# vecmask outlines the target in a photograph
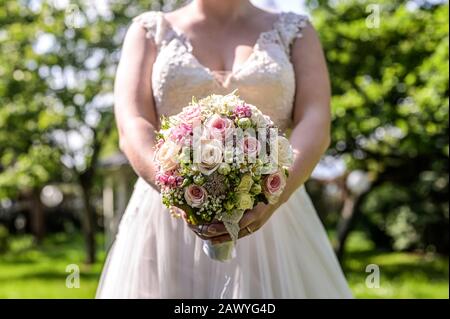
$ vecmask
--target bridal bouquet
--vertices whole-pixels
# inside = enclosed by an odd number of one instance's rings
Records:
[[[177,115],[161,118],[161,128],[157,134],[155,160],[159,168],[156,179],[161,189],[163,203],[168,207],[181,209],[186,213],[188,224],[201,225],[217,221],[223,222],[232,239],[231,242],[211,246],[209,241],[204,242],[204,251],[211,258],[224,261],[232,258],[239,231],[239,222],[245,212],[253,208],[259,202],[276,203],[285,186],[288,169],[292,165],[293,153],[289,141],[279,131],[269,117],[265,115],[256,107],[246,103],[234,93],[225,96],[212,95],[197,101],[196,98]]]

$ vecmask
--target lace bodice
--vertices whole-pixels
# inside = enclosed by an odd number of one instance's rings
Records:
[[[253,52],[238,70],[223,73],[211,70],[200,63],[192,53],[192,45],[184,34],[173,28],[161,12],[149,11],[138,16],[133,20],[142,25],[147,31],[147,37],[153,39],[158,49],[158,54],[153,66],[152,83],[154,98],[158,115],[172,115],[177,113],[192,100],[193,95],[199,98],[212,94],[226,94],[236,89],[241,98],[258,107],[261,111],[270,116],[283,131],[291,126],[295,91],[295,78],[294,69],[290,59],[291,46],[295,38],[301,37],[303,28],[308,24],[308,17],[292,13],[280,13],[271,30],[261,33],[253,48]]]

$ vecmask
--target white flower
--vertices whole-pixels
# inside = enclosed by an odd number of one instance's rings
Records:
[[[222,143],[217,140],[201,140],[200,159],[200,163],[197,164],[199,171],[205,175],[210,175],[217,169],[222,162],[223,156],[223,150]],[[194,152],[196,151],[194,148]]]
[[[157,151],[155,155],[155,159],[159,164],[164,172],[166,172],[175,169],[178,165],[177,161],[179,152],[180,152],[181,146],[176,143],[172,141],[168,140],[169,141],[165,141]]]
[[[252,114],[251,119],[254,124],[259,128],[262,128],[268,126],[269,124],[267,117],[262,114],[259,110],[252,110]]]
[[[289,167],[293,164],[293,151],[290,143],[288,139],[282,136],[278,136],[278,164],[282,166]]]

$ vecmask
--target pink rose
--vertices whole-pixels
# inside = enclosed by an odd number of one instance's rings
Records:
[[[220,138],[226,138],[230,136],[230,135],[234,133],[233,130],[234,126],[233,121],[227,118],[224,118],[218,115],[212,115],[205,124],[209,136],[207,137]]]
[[[184,108],[182,114],[181,112],[180,117],[185,123],[189,124],[192,124],[198,120],[200,121],[201,119],[201,110],[199,106],[192,105],[194,106],[189,106]]]
[[[192,133],[193,129],[192,125],[191,124],[181,123],[181,124],[177,126],[171,130],[171,139],[179,143],[181,142],[188,136]]]
[[[249,118],[253,115],[252,114],[250,107],[244,104],[244,105],[237,106],[234,111],[234,114],[239,118]]]
[[[248,157],[257,158],[255,157],[259,154],[261,147],[261,145],[259,141],[255,138],[251,136],[246,136],[244,139],[243,144],[243,148],[245,155],[246,153]]]
[[[203,205],[206,200],[207,196],[207,192],[206,191],[203,187],[193,184],[192,184],[185,188],[184,197],[188,205],[194,208],[199,208]]]
[[[286,185],[286,179],[284,173],[283,173],[279,171],[266,177],[263,182],[263,187],[264,193],[269,203],[274,204],[277,202],[284,189]]]

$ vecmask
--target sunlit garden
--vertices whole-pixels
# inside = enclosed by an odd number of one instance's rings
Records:
[[[370,11],[373,1],[320,1],[304,1],[324,47],[332,84],[332,144],[306,186],[327,230],[355,297],[361,298],[449,298],[448,114],[449,108],[448,1],[376,1],[377,11]],[[179,5],[181,1],[106,0],[110,5],[100,9],[88,1],[70,1],[70,8],[58,1],[3,1],[0,17],[0,298],[94,298],[104,260],[132,191],[136,176],[118,145],[118,135],[114,123],[112,89],[123,37],[132,17],[145,10],[169,10]]]

